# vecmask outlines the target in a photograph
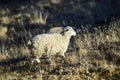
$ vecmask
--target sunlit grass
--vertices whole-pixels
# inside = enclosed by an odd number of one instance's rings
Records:
[[[0,39],[4,39],[7,38],[7,31],[8,31],[7,27],[2,27],[4,26],[0,25]]]
[[[48,13],[44,13],[41,11],[35,10],[32,15],[31,18],[32,16],[31,23],[36,24],[45,25],[48,17],[50,15]]]

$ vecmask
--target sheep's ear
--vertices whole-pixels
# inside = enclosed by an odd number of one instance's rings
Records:
[[[66,34],[64,33],[70,30],[69,29],[64,29],[61,33],[62,35]]]
[[[61,34],[64,35],[65,33],[65,32],[69,31],[68,26],[67,27],[63,27],[62,30]]]
[[[64,32],[66,32],[70,29],[65,29]]]
[[[64,35],[65,33],[63,30],[60,34]]]
[[[64,27],[63,31],[65,31],[65,32],[69,30],[67,25],[66,27]]]

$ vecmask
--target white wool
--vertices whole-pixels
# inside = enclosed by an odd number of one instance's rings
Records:
[[[76,32],[71,28],[73,27],[65,27],[62,34],[58,33],[46,34],[42,34],[34,36],[31,41],[31,45],[33,46],[32,50],[32,54],[36,57],[37,61],[38,62],[39,62],[38,59],[43,55],[47,55],[49,57],[53,55],[58,54],[64,57],[64,53],[67,51],[69,43],[71,36],[76,35]]]

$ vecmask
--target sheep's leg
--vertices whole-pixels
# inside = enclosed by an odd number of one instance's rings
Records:
[[[65,57],[64,53],[63,52],[61,55],[64,59]]]

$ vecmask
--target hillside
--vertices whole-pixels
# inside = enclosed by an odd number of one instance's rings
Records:
[[[0,79],[3,80],[14,80],[12,79],[19,80],[116,80],[120,79],[120,0],[0,0]],[[50,61],[44,56],[40,58],[41,62],[40,64],[35,63],[31,65],[31,58],[32,60],[31,51],[27,44],[30,39],[34,36],[38,34],[47,33],[50,28],[59,27],[64,27],[68,25],[72,26],[75,30],[77,34],[76,36],[71,38],[68,50],[65,54],[65,59],[63,59],[59,56],[55,55]]]

